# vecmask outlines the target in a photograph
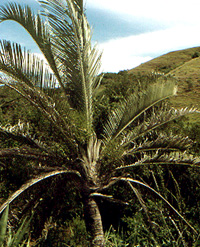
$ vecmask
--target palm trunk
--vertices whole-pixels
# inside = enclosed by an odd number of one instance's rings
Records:
[[[105,246],[104,241],[104,235],[102,221],[101,216],[98,205],[94,199],[88,196],[84,198],[84,205],[85,221],[87,230],[91,235],[92,239],[91,243],[91,247],[103,247]]]

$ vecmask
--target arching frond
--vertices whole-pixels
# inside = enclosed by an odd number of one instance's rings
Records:
[[[12,126],[8,124],[9,125],[4,126],[0,125],[0,139],[6,139],[4,138],[15,140],[26,145],[28,145],[34,148],[38,148],[42,150],[45,150],[45,146],[43,145],[33,137],[32,138],[29,132],[29,125],[28,123],[26,124],[20,122],[20,120],[19,120],[17,125]]]
[[[173,79],[170,78],[165,81],[159,81],[156,83],[148,86],[148,87],[144,92],[133,94],[126,100],[122,101],[119,107],[116,108],[110,115],[106,124],[105,123],[104,131],[107,141],[112,138],[119,136],[126,128],[136,120],[147,110],[159,102],[160,102],[167,98],[176,94],[176,85]]]
[[[98,197],[111,202],[113,203],[125,205],[129,205],[129,203],[127,202],[122,201],[118,199],[113,198],[113,196],[111,195],[107,195],[100,193],[94,192],[96,193],[92,193],[91,196],[92,197]]]
[[[55,59],[55,53],[53,52],[51,43],[50,39],[51,35],[46,22],[41,18],[39,14],[35,15],[29,6],[24,6],[17,3],[10,3],[8,4],[0,7],[0,22],[8,20],[11,20],[16,22],[26,29],[38,46],[44,55],[51,69],[54,73],[59,83],[63,86],[57,67]]]
[[[5,41],[0,41],[0,71],[7,74],[15,79],[24,83],[31,87],[37,87],[41,89],[46,89],[46,91],[49,89],[54,89],[58,84],[57,80],[46,63],[38,57],[25,49],[26,48],[22,49],[20,45],[13,43],[3,40]]]
[[[91,46],[91,32],[89,24],[84,13],[83,5],[83,1],[58,1],[53,0],[49,1],[39,1],[47,11],[45,15],[48,21],[44,23],[42,18],[38,15],[35,16],[29,7],[18,4],[9,4],[0,8],[0,21],[11,20],[16,21],[28,31],[39,46],[44,54],[54,75],[47,70],[41,60],[28,52],[22,50],[20,46],[16,44],[11,44],[5,41],[1,43],[1,63],[0,70],[13,76],[15,80],[22,80],[31,87],[34,85],[45,87],[55,87],[59,82],[64,89],[68,91],[71,105],[83,113],[87,128],[87,133],[92,133],[92,119],[93,114],[92,103],[93,97],[101,79],[97,77],[100,67],[100,61],[101,55],[99,55],[97,49]]]
[[[39,151],[38,149],[32,148],[25,146],[21,146],[23,147],[5,148],[0,150],[0,156],[1,158],[5,158],[10,157],[8,158],[18,157],[22,157],[30,160],[34,160],[47,162],[53,164],[60,161],[63,161],[63,157],[59,157],[59,156],[51,152],[51,153]]]
[[[22,187],[15,192],[1,205],[0,210],[0,215],[6,207],[12,202],[21,194],[26,190],[37,183],[39,183],[39,182],[54,176],[62,174],[74,174],[81,178],[81,176],[78,172],[69,170],[59,170],[55,171],[40,175],[35,178],[32,179],[28,181],[28,182],[21,186]]]
[[[132,190],[135,194],[138,200],[142,207],[142,208],[144,211],[150,224],[152,224],[149,214],[147,207],[143,199],[141,194],[136,187],[133,186],[129,180],[128,183]]]
[[[156,149],[158,150],[154,153],[152,154],[144,153],[140,155],[142,156],[133,163],[129,165],[123,165],[117,168],[116,169],[116,170],[125,169],[138,166],[153,165],[159,165],[157,164],[164,165],[182,165],[199,167],[200,165],[200,158],[196,156],[194,156],[185,152],[178,152],[174,151],[170,152],[166,152],[166,148],[164,151],[161,147],[161,149]]]
[[[57,82],[56,78],[42,60],[38,58],[33,54],[27,53],[25,49],[23,52],[19,44],[12,44],[6,41],[2,41],[0,44],[0,70],[5,73],[0,78],[2,84],[4,84],[13,89],[23,97],[33,104],[36,108],[42,112],[45,117],[47,117],[69,142],[73,143],[70,139],[71,132],[68,119],[62,117],[56,109],[56,104],[54,100],[49,96],[46,93],[55,89]],[[65,106],[66,111],[65,114],[69,114],[69,104],[67,109]]]
[[[123,144],[124,146],[129,144],[133,141],[138,139],[139,138],[144,136],[148,133],[165,124],[169,122],[177,119],[188,114],[195,113],[200,113],[198,112],[200,111],[195,108],[182,108],[180,109],[168,108],[167,105],[163,105],[165,106],[158,109],[152,111],[151,115],[142,122],[139,122],[129,133],[124,135]]]
[[[140,185],[150,190],[151,191],[161,199],[176,213],[190,228],[197,234],[197,232],[195,228],[178,212],[161,194],[145,183],[141,182],[142,181],[135,180],[131,178],[125,177],[122,177],[118,178],[113,178],[113,182],[115,179],[117,183],[119,181],[123,181],[128,184],[129,184],[130,187],[130,183],[133,184],[131,183],[135,184]],[[132,190],[132,185],[131,188]],[[135,194],[135,191],[134,192]]]
[[[139,143],[132,141],[131,144],[132,147],[130,149],[127,147],[126,150],[123,155],[133,155],[138,153],[155,151],[157,150],[174,151],[184,151],[192,146],[193,142],[192,140],[187,137],[183,137],[178,135],[174,135],[173,133],[169,134],[163,133],[155,133],[153,139],[154,140],[148,139],[152,137],[151,136],[147,137],[139,142]],[[127,146],[127,142],[126,144],[125,142],[125,146]],[[123,147],[123,142],[122,145]]]
[[[134,180],[130,178],[122,178],[119,180],[123,181],[128,182],[129,185],[129,181],[131,183],[139,184],[137,185],[142,185],[142,186],[147,188],[153,192],[160,198],[175,212],[189,227],[197,234],[197,232],[195,228],[178,212],[162,195],[158,192],[148,185],[144,183],[137,180]]]

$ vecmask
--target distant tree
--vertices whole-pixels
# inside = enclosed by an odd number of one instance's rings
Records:
[[[164,200],[184,221],[184,219],[164,197],[144,182],[132,178],[128,171],[131,167],[164,164],[189,165],[199,163],[196,159],[185,153],[191,142],[188,138],[157,133],[154,139],[153,131],[157,128],[188,113],[195,112],[195,109],[175,110],[156,106],[161,102],[176,93],[176,85],[172,77],[161,76],[155,83],[148,86],[145,91],[132,94],[126,99],[120,100],[115,108],[111,110],[99,131],[96,119],[94,125],[94,117],[98,108],[98,103],[93,104],[97,99],[101,78],[99,74],[101,55],[96,48],[91,46],[91,30],[85,15],[83,0],[46,0],[39,1],[44,9],[43,16],[39,14],[35,15],[29,7],[14,3],[10,3],[0,8],[0,21],[12,20],[22,25],[32,37],[42,52],[46,60],[42,60],[19,45],[5,40],[0,42],[1,49],[0,58],[0,69],[2,73],[0,83],[14,90],[33,105],[54,128],[51,139],[43,137],[43,143],[30,134],[28,124],[20,122],[13,126],[0,126],[1,139],[14,139],[19,145],[0,149],[0,158],[13,158],[17,157],[35,161],[31,163],[34,172],[31,178],[6,200],[0,208],[0,213],[17,197],[27,189],[44,180],[49,180],[58,175],[64,179],[74,181],[74,185],[82,196],[85,213],[86,226],[92,237],[90,246],[104,246],[104,236],[102,220],[97,198],[108,200],[115,200],[110,194],[106,194],[105,190],[118,184],[125,185],[135,194],[145,211],[145,204],[136,186],[142,186],[148,189]]]
[[[193,53],[192,58],[196,58],[200,56],[200,53],[197,51]]]

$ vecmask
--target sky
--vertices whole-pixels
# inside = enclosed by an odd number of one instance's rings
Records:
[[[188,1],[180,0],[167,0],[169,1],[156,0],[85,0],[86,15],[93,29],[93,43],[97,42],[100,51],[103,51],[102,64],[102,71],[107,72],[118,72],[122,70],[126,70],[131,69],[149,60],[172,51],[200,46],[200,0],[192,0]],[[38,49],[26,32],[17,24],[13,22],[7,21],[0,24],[0,39],[5,39],[20,43],[22,46],[26,46],[34,52],[39,53]],[[34,10],[39,10],[39,6],[36,0],[14,0],[16,2],[29,4]],[[0,0],[0,4],[8,3],[8,0]]]

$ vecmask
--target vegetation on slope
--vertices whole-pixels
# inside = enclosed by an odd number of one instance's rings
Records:
[[[39,15],[35,17],[29,8],[16,4],[11,4],[1,9],[1,20],[17,20],[31,34],[46,57],[51,70],[44,70],[44,63],[18,45],[5,41],[1,43],[0,69],[4,74],[0,81],[9,88],[2,88],[0,140],[0,170],[1,194],[3,203],[0,208],[1,212],[10,203],[12,216],[10,223],[15,226],[19,216],[27,214],[33,207],[37,212],[34,217],[30,231],[31,237],[40,242],[40,246],[79,246],[90,246],[105,246],[112,239],[113,231],[116,240],[115,246],[135,245],[148,246],[183,246],[196,244],[198,240],[199,222],[199,183],[197,172],[199,160],[194,157],[199,151],[194,149],[193,140],[182,136],[180,131],[175,134],[174,125],[168,124],[166,130],[163,125],[171,121],[180,126],[181,122],[176,122],[179,117],[192,111],[176,111],[161,103],[168,97],[174,95],[176,87],[172,75],[163,76],[156,74],[135,76],[127,73],[119,73],[121,80],[105,77],[101,88],[98,73],[100,58],[95,49],[91,47],[90,29],[84,12],[83,1],[79,0],[53,1],[41,1],[49,22],[43,22]],[[20,96],[13,94],[6,97],[10,92],[10,88],[15,90]],[[103,232],[110,231],[109,237]],[[114,231],[109,230],[111,226],[115,227]],[[120,234],[116,234],[117,227]]]
[[[176,51],[165,54],[158,57],[140,65],[130,70],[129,69],[129,73],[149,73],[153,71],[156,71],[165,73],[165,74],[180,66],[194,58],[200,55],[200,47],[196,47],[192,48]]]
[[[156,58],[128,71],[128,73],[133,74],[147,74],[153,72],[151,71],[156,71],[160,73],[170,74],[174,76],[177,80],[178,86],[178,96],[169,100],[175,108],[189,107],[193,106],[199,108],[200,106],[200,96],[199,98],[200,92],[200,47],[195,47],[178,51],[171,52]],[[196,114],[189,116],[189,122],[200,122],[200,117]]]

